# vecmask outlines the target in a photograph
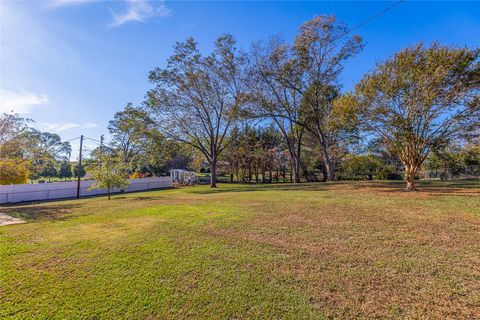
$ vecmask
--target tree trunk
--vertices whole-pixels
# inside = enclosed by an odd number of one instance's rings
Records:
[[[293,155],[294,157],[291,166],[291,171],[293,175],[293,180],[291,175],[291,182],[300,183],[301,181],[301,162],[300,153],[297,153]]]
[[[217,159],[215,158],[212,160],[211,167],[210,187],[212,188],[216,188],[217,187],[216,183],[217,177]]]
[[[108,199],[109,201],[111,199],[110,190],[111,189],[107,189],[107,193]]]
[[[301,181],[301,172],[300,174],[301,170],[300,165],[296,165],[298,166],[295,166],[294,171],[295,169],[294,176],[294,182],[296,183],[300,183]]]
[[[405,191],[410,192],[410,191],[414,191],[416,190],[415,185],[415,181],[414,179],[416,172],[415,166],[408,164],[406,164],[405,167],[405,172],[406,186]]]
[[[333,181],[335,178],[334,173],[333,166],[331,162],[327,153],[326,152],[324,159],[325,167],[327,176],[326,177],[327,181]]]
[[[317,136],[320,147],[325,169],[326,177],[325,177],[327,181],[331,181],[334,180],[334,173],[333,166],[331,162],[330,157],[328,153],[327,145],[325,139],[322,132],[317,128]]]

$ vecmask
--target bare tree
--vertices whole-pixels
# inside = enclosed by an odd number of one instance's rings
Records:
[[[150,73],[150,81],[157,85],[148,94],[149,99],[147,103],[155,113],[158,126],[166,136],[188,144],[199,150],[211,166],[211,187],[216,187],[217,160],[227,144],[225,138],[237,120],[239,111],[243,100],[243,79],[246,57],[235,48],[235,41],[231,35],[223,35],[216,40],[213,52],[207,56],[202,56],[198,49],[197,43],[191,38],[181,43],[177,43],[173,54],[169,59],[165,69],[157,68]]]
[[[252,53],[252,62],[249,75],[249,85],[251,104],[250,112],[255,117],[271,118],[280,131],[287,146],[290,157],[294,179],[296,183],[300,182],[301,166],[301,150],[302,140],[305,129],[305,118],[302,118],[301,110],[302,96],[289,82],[299,82],[298,70],[293,62],[292,52],[287,44],[277,37],[264,44],[260,43],[253,46]]]
[[[262,47],[257,45],[254,50],[257,73],[266,87],[266,91],[270,90],[271,101],[275,101],[272,114],[275,121],[281,118],[285,121],[290,122],[288,131],[290,136],[296,131],[297,149],[304,129],[310,131],[316,139],[319,145],[326,171],[326,180],[334,180],[334,170],[329,150],[333,142],[330,138],[332,128],[329,124],[332,116],[332,88],[338,86],[338,78],[343,68],[345,60],[357,54],[363,47],[360,37],[356,36],[347,37],[348,29],[344,24],[337,22],[335,17],[322,15],[309,20],[300,27],[293,45],[278,40],[270,42]],[[296,125],[303,128],[294,128]],[[299,112],[301,106],[303,110]]]

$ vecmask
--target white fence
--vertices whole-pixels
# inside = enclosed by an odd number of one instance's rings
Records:
[[[77,181],[61,182],[34,184],[8,185],[0,185],[0,204],[30,201],[52,200],[53,199],[72,198],[76,197],[77,191]],[[143,178],[135,179],[131,179],[128,187],[124,189],[124,192],[128,192],[162,188],[167,188],[172,186],[172,180],[170,176],[164,177]],[[102,194],[106,194],[108,190],[87,190],[95,182],[92,180],[81,181],[80,188],[80,196],[89,196]],[[111,192],[119,192],[120,190],[116,189]]]

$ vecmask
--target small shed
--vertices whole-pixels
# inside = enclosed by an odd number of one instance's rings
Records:
[[[172,169],[171,171],[170,169],[170,174],[172,181],[172,183],[176,183],[190,185],[195,183],[196,181],[196,173],[193,171],[188,171],[184,169]]]

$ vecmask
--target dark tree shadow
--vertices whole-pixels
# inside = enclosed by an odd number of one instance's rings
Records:
[[[144,201],[163,200],[167,198],[164,196],[156,196],[158,197],[152,196],[137,196],[133,197],[121,196],[114,196],[113,195],[112,200],[133,200]]]
[[[289,183],[283,183],[275,184],[277,183],[267,184],[237,184],[233,187],[225,184],[221,185],[217,188],[206,189],[201,189],[201,190],[193,188],[187,192],[189,193],[200,194],[208,194],[227,193],[242,192],[275,191],[314,190],[320,191],[322,187],[326,186],[326,183],[319,182],[317,183],[301,183],[297,184]]]
[[[16,218],[22,219],[27,221],[46,220],[58,220],[62,221],[71,219],[75,217],[79,216],[79,214],[74,214],[73,210],[80,207],[80,204],[49,205],[30,205],[20,204],[7,207],[2,207],[0,210],[4,213]]]
[[[421,185],[423,185],[427,187],[440,189],[445,188],[468,189],[480,189],[480,179],[467,179],[463,180],[459,180],[439,181],[422,181]]]
[[[456,180],[452,181],[417,181],[416,184],[417,189],[414,193],[424,194],[451,195],[463,195],[468,194],[472,195],[480,194],[480,180]],[[369,190],[377,192],[394,193],[404,193],[405,183],[404,181],[358,181],[349,184],[349,187],[358,190]]]
[[[327,191],[348,189],[390,193],[404,193],[405,181],[374,181],[345,181],[323,182],[312,182],[295,184],[291,183],[267,184],[238,184],[234,186],[225,184],[221,185],[217,188],[207,189],[200,189],[192,188],[187,192],[197,194],[213,194],[243,192],[280,191]],[[456,194],[461,195],[467,193],[474,195],[480,192],[480,180],[457,180],[453,181],[417,181],[417,193],[444,194]]]

